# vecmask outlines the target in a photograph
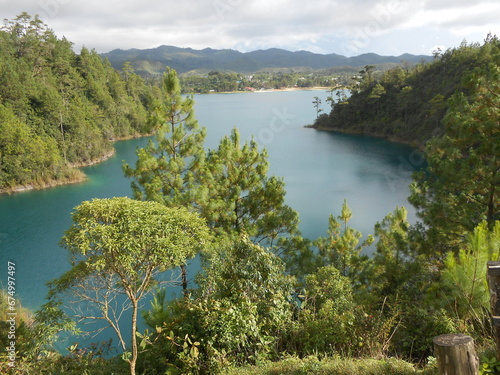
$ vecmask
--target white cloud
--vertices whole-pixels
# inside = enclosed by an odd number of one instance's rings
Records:
[[[469,0],[426,0],[422,1],[404,0],[355,0],[351,1],[329,0],[304,1],[300,0],[174,0],[109,0],[1,0],[0,9],[4,17],[13,18],[24,10],[33,15],[37,13],[60,36],[65,36],[79,48],[83,45],[104,52],[116,48],[150,48],[165,44],[196,48],[233,48],[246,51],[262,48],[278,47],[293,50],[305,49],[315,52],[353,54],[368,52],[391,54],[398,52],[420,53],[423,45],[448,45],[458,40],[481,41],[488,32],[500,33],[500,3],[486,0],[474,3]]]

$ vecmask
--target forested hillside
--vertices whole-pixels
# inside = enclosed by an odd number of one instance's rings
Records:
[[[83,175],[72,166],[85,164],[104,157],[112,152],[111,140],[143,134],[144,130],[147,108],[152,100],[153,90],[129,68],[124,69],[122,76],[94,51],[83,48],[79,55],[72,50],[72,43],[64,38],[60,39],[39,19],[24,13],[13,20],[6,21],[0,32],[0,191],[9,191],[18,186],[44,186],[81,179]]]
[[[462,43],[459,47],[435,54],[433,63],[421,64],[412,69],[406,69],[399,67],[389,70],[375,79],[375,66],[368,65],[353,78],[349,88],[352,94],[348,99],[346,97],[332,100],[332,111],[328,114],[324,114],[316,120],[314,127],[323,129],[378,136],[415,145],[420,147],[433,136],[442,135],[444,131],[442,120],[449,108],[449,100],[455,92],[462,92],[468,97],[473,84],[466,79],[476,71],[495,61],[493,57],[499,50],[498,39],[489,36],[483,45]]]
[[[312,69],[328,69],[334,67],[345,67],[362,66],[368,64],[398,64],[404,61],[411,63],[418,63],[424,60],[428,60],[430,56],[405,54],[398,56],[382,56],[372,53],[351,57],[334,54],[318,54],[307,51],[299,51],[293,52],[275,48],[254,51],[245,53],[229,49],[218,50],[209,48],[199,50],[162,45],[156,48],[140,50],[139,49],[121,50],[117,49],[104,54],[103,57],[107,58],[116,69],[120,69],[124,62],[130,61],[139,74],[146,76],[152,75],[157,76],[163,74],[164,66],[168,65],[180,73],[203,69],[221,71],[231,71],[236,73],[247,74],[275,68],[296,68],[306,71]]]

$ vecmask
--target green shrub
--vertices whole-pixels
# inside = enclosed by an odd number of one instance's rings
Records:
[[[395,333],[392,343],[392,352],[397,355],[406,358],[411,358],[416,361],[421,362],[425,359],[433,354],[433,338],[441,334],[457,332],[457,327],[454,320],[448,316],[444,310],[437,310],[435,311],[420,307],[414,307],[408,309],[403,315],[400,328]]]

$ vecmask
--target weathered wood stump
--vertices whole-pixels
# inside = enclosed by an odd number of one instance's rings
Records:
[[[489,288],[490,296],[490,301],[492,318],[492,322],[494,330],[497,352],[497,359],[500,359],[500,262],[496,261],[489,261],[487,264],[487,279]]]
[[[462,334],[445,334],[436,337],[433,339],[434,345],[434,351],[438,366],[440,375],[478,375],[479,363],[476,354],[472,337]]]

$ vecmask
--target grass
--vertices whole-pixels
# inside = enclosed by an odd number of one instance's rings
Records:
[[[257,366],[237,367],[232,367],[227,369],[222,373],[225,375],[313,375],[408,375],[412,374],[425,375],[437,375],[438,373],[436,368],[432,366],[424,369],[418,369],[413,364],[394,358],[388,358],[379,360],[371,359],[344,359],[339,357],[335,357],[320,359],[314,356],[310,356],[303,359],[295,357],[290,357],[278,362],[265,362]]]

